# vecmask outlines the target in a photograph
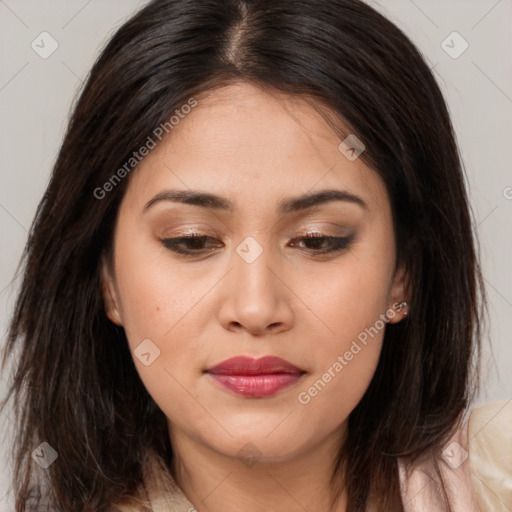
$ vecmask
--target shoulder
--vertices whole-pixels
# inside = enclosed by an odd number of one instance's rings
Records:
[[[488,403],[473,410],[469,418],[468,425],[469,456],[473,483],[480,507],[484,511],[509,512],[512,508],[512,399]]]
[[[412,466],[403,461],[399,462],[400,483],[406,512],[436,512],[448,510],[443,499],[443,488],[448,498],[452,512],[512,512],[512,400],[488,403],[471,411],[468,421],[460,425],[438,453],[429,453],[418,462]]]

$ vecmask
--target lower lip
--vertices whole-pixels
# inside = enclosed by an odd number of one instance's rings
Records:
[[[280,374],[250,375],[251,376],[233,375],[211,374],[211,377],[227,389],[239,395],[257,398],[271,396],[288,387],[296,383],[302,376],[301,374],[294,374],[282,373]]]

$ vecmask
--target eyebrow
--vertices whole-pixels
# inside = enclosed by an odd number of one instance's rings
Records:
[[[302,211],[324,204],[335,201],[341,201],[351,203],[358,205],[362,208],[368,210],[368,206],[362,198],[347,191],[332,189],[325,189],[316,192],[283,199],[278,202],[277,213],[281,215]],[[143,210],[145,211],[155,204],[162,201],[168,201],[175,202],[202,207],[219,211],[224,211],[232,213],[235,211],[235,205],[229,199],[203,191],[190,189],[188,190],[166,190],[161,192],[156,195],[146,203]]]

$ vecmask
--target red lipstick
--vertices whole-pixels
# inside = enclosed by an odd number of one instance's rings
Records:
[[[278,357],[268,356],[257,359],[242,356],[230,358],[205,371],[217,382],[227,389],[242,396],[258,398],[271,396],[296,383],[306,372],[287,361]]]

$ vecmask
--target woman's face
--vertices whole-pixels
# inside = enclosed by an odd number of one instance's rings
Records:
[[[196,97],[197,103],[134,170],[121,205],[115,231],[113,271],[103,266],[108,318],[124,327],[137,370],[149,392],[168,419],[172,439],[184,438],[225,455],[238,457],[253,449],[265,461],[289,460],[343,431],[348,416],[361,399],[372,378],[378,362],[385,326],[383,319],[395,302],[403,299],[403,273],[394,274],[395,256],[391,208],[383,180],[359,158],[348,158],[338,147],[341,141],[315,109],[302,99],[265,93],[249,84],[236,84]],[[214,376],[211,368],[237,355],[257,359],[267,356],[280,357],[296,367],[229,365]],[[217,198],[187,203],[172,198],[174,193],[209,193]],[[308,232],[333,239],[304,239]],[[178,240],[193,233],[203,238],[196,240]],[[400,321],[402,313],[390,314],[390,322]],[[338,192],[321,196],[314,196],[325,189]]]

